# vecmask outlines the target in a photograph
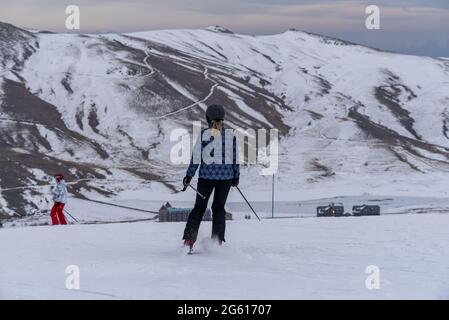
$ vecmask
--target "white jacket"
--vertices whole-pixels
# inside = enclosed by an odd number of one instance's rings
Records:
[[[55,202],[60,202],[66,204],[67,202],[67,191],[66,184],[64,180],[61,180],[56,186],[53,191],[54,199]]]

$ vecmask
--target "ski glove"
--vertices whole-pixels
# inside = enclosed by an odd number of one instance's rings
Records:
[[[183,183],[184,187],[187,187],[190,183],[192,179],[192,177],[186,176],[185,178],[184,176]]]
[[[232,178],[232,187],[238,187],[239,183],[239,179],[238,178],[234,178],[233,180]]]

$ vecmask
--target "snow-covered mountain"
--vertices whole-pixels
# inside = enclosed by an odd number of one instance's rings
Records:
[[[170,163],[170,134],[174,128],[192,129],[192,120],[202,120],[207,104],[218,103],[226,105],[228,127],[276,128],[280,131],[279,182],[280,196],[286,198],[372,193],[445,195],[445,184],[441,174],[449,170],[449,61],[384,52],[328,37],[292,30],[273,36],[239,35],[219,26],[201,30],[176,30],[94,35],[27,31],[0,22],[0,187],[0,216],[23,215],[40,210],[48,201],[50,175],[59,171],[66,173],[71,193],[78,197],[114,196],[124,191],[148,189],[148,193],[177,191],[186,166],[175,166]],[[258,168],[243,169],[242,184],[255,195],[270,189],[269,178],[260,176]]]

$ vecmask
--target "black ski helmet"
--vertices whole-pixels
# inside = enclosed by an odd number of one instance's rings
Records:
[[[211,105],[207,108],[206,113],[206,119],[208,123],[210,123],[214,120],[224,120],[225,114],[225,109],[220,105]]]

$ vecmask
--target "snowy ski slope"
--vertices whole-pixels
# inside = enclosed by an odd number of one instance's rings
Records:
[[[290,219],[254,221],[232,221],[227,228],[227,242],[222,248],[209,242],[210,224],[203,222],[195,255],[186,257],[181,239],[184,223],[160,223],[152,222],[128,224],[0,229],[0,243],[14,244],[2,247],[2,260],[8,262],[0,264],[0,299],[244,299],[449,299],[449,255],[447,226],[449,222],[449,215],[428,214],[334,219]],[[64,270],[73,264],[80,269],[80,290],[67,290],[65,285],[68,275]],[[368,290],[365,283],[368,276],[366,268],[374,265],[380,269],[380,290]]]

